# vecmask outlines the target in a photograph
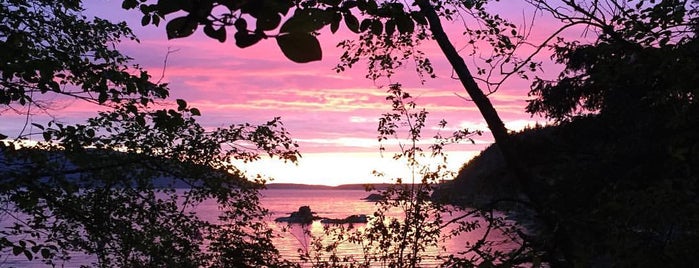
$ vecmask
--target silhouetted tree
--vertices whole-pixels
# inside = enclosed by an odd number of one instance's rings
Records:
[[[264,223],[265,210],[259,206],[257,191],[261,181],[251,181],[230,163],[231,159],[254,161],[263,153],[294,162],[298,154],[296,146],[277,118],[259,126],[243,124],[206,131],[195,119],[201,112],[182,100],[176,100],[176,106],[155,103],[165,100],[168,95],[167,85],[152,82],[149,74],[134,64],[114,47],[123,39],[136,39],[124,23],[114,23],[98,18],[88,18],[82,15],[81,1],[3,0],[0,6],[0,107],[3,113],[15,112],[28,119],[19,133],[3,133],[0,143],[0,215],[4,223],[0,233],[0,252],[56,265],[69,260],[75,251],[91,257],[92,265],[104,267],[189,267],[274,266],[280,262],[278,253],[271,242],[272,233]],[[31,119],[34,113],[50,112],[51,101],[76,101],[95,104],[99,112],[82,124],[69,124],[58,121],[36,122]],[[196,208],[203,200],[215,200],[222,215],[197,215]]]
[[[540,113],[559,122],[559,134],[565,138],[567,161],[551,165],[548,180],[552,181],[547,191],[548,209],[557,214],[562,230],[572,235],[592,238],[570,240],[568,259],[569,263],[586,265],[651,266],[686,266],[697,261],[689,249],[696,247],[697,214],[697,172],[699,148],[693,139],[699,132],[699,105],[697,98],[699,87],[699,43],[697,39],[698,1],[581,1],[565,0],[558,3],[543,1],[529,1],[567,25],[583,25],[589,32],[596,33],[588,42],[558,38],[553,45],[555,59],[566,66],[557,79],[550,81],[536,78],[530,94],[535,97],[526,108],[531,113]]]
[[[541,1],[529,1],[568,24],[579,24],[599,33],[591,43],[583,43],[577,40],[558,39],[553,45],[555,59],[560,63],[565,64],[566,68],[555,81],[537,79],[530,94],[537,97],[529,103],[527,110],[532,113],[540,113],[560,121],[584,113],[614,114],[628,116],[653,110],[657,107],[671,103],[688,105],[696,102],[697,86],[696,63],[697,43],[697,1],[691,4],[686,1],[661,1],[655,4],[642,1],[622,1],[606,0],[604,5],[579,1],[561,1],[566,9]]]

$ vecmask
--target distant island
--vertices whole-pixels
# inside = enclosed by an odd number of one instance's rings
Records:
[[[286,189],[309,190],[365,190],[369,189],[378,190],[384,190],[391,186],[395,184],[384,183],[374,184],[345,184],[336,186],[318,185],[303,184],[289,183],[269,183],[265,185],[267,189]]]

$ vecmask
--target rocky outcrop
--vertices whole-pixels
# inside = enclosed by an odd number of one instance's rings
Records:
[[[373,193],[362,199],[363,200],[370,202],[378,202],[386,199],[385,198],[383,195],[375,193]]]
[[[276,222],[298,223],[303,224],[309,224],[316,220],[322,218],[315,216],[315,212],[312,212],[309,206],[300,206],[297,212],[292,212],[289,217],[280,217],[275,219]]]
[[[352,215],[342,219],[335,219],[329,218],[319,217],[315,215],[316,213],[311,211],[310,206],[300,206],[297,212],[293,212],[287,217],[280,217],[275,219],[276,222],[281,222],[297,224],[310,224],[316,220],[321,220],[322,223],[331,224],[337,224],[360,223],[367,223],[368,219],[367,215],[363,214]]]
[[[325,218],[321,220],[321,223],[330,224],[339,224],[360,223],[367,223],[368,219],[367,215],[361,214],[357,214],[359,215],[352,215],[347,217],[343,219],[335,219]]]

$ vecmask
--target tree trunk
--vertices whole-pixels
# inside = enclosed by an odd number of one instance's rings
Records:
[[[554,241],[560,248],[553,248],[552,251],[560,250],[564,260],[560,263],[557,257],[553,256],[549,260],[552,265],[558,267],[566,267],[573,256],[572,244],[565,227],[557,225],[559,221],[544,208],[544,200],[536,194],[532,187],[532,176],[519,159],[515,145],[497,112],[488,98],[480,88],[468,69],[464,61],[452,44],[444,31],[439,17],[429,0],[415,0],[421,11],[427,18],[430,30],[434,38],[452,66],[463,86],[479,110],[488,125],[510,171],[514,173],[517,185],[532,203],[535,211],[543,220],[549,232],[554,234]]]
[[[527,180],[526,172],[518,158],[514,146],[510,143],[509,135],[502,120],[486,95],[479,87],[462,58],[452,44],[444,31],[439,18],[429,0],[418,0],[417,2],[421,10],[428,20],[431,33],[452,66],[463,86],[479,110],[486,122],[508,166],[517,176],[518,181],[522,187],[527,187],[523,180]]]

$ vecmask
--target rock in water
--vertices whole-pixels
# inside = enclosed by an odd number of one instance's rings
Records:
[[[383,195],[374,193],[362,199],[370,202],[376,202],[381,201],[385,199]]]
[[[311,210],[309,206],[300,206],[297,212],[292,212],[289,217],[284,217],[276,218],[275,221],[278,222],[298,223],[305,224],[309,224],[313,222],[313,220],[318,219],[318,217],[314,216],[315,213]]]

